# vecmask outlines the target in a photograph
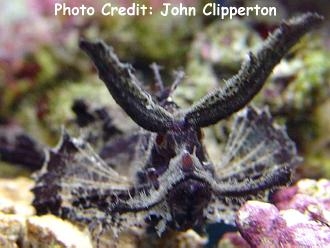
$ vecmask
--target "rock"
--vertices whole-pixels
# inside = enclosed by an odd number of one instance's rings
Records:
[[[236,221],[239,232],[226,233],[218,243],[218,247],[224,248],[253,247],[329,247],[330,241],[330,181],[325,179],[317,180],[303,179],[293,186],[280,189],[272,197],[272,204],[255,201],[249,201],[238,211]]]
[[[178,234],[172,235],[172,240],[171,238],[172,244],[174,246],[169,246],[172,247],[180,247],[185,248],[183,247],[196,248],[202,248],[207,243],[207,239],[206,237],[202,237],[194,231],[190,229],[190,230]],[[161,247],[168,247],[167,244],[168,244],[166,240],[164,238],[163,240],[163,246]]]
[[[10,179],[0,179],[0,247],[13,248],[18,247],[27,248],[34,247],[32,248],[52,247],[78,247],[87,248],[92,247],[88,232],[80,230],[72,224],[57,217],[48,215],[39,217],[34,215],[35,213],[34,209],[31,205],[33,197],[30,191],[34,182],[30,179],[21,177],[22,178]]]
[[[219,242],[217,247],[220,248],[250,248],[250,246],[242,237],[238,232],[227,232],[229,233],[225,233],[222,238]]]
[[[11,214],[16,214],[22,216],[28,216],[34,214],[34,208],[29,204],[32,202],[33,196],[30,190],[34,182],[30,179],[22,177],[19,177],[15,179],[0,179],[0,213]]]
[[[26,247],[25,233],[24,218],[21,217],[16,215],[10,214],[5,214],[1,212],[0,213],[0,247],[4,247],[8,248],[13,247]]]
[[[280,190],[273,196],[273,200],[276,206],[281,210],[294,209],[314,220],[329,224],[330,222],[330,180],[322,179],[318,181],[309,179],[305,179],[299,181],[296,186],[291,187]]]
[[[54,216],[50,215],[40,216],[33,216],[27,219],[26,228],[27,234],[27,238],[30,245],[37,248],[48,247],[54,246],[63,248],[68,247],[90,248],[94,247],[93,246],[87,231],[81,231],[70,223]]]
[[[178,247],[183,248],[187,247],[192,248],[200,248],[205,247],[208,241],[206,237],[203,237],[198,234],[193,230],[190,229],[185,232],[180,232],[170,231],[166,233],[160,238],[159,238],[157,234],[151,235],[145,235],[140,236],[140,241],[138,242],[136,247],[150,248],[155,247],[163,248],[174,247]]]
[[[238,211],[236,222],[237,222],[237,226],[243,238],[253,247],[327,247],[330,243],[330,231],[329,224],[314,220],[311,216],[302,213],[295,209],[279,210],[272,204],[253,201],[249,201]]]

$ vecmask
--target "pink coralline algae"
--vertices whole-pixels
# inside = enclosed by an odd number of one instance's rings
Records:
[[[13,0],[11,1],[0,1],[0,8],[2,11],[2,15],[0,18],[0,62],[5,61],[15,61],[22,58],[27,54],[36,52],[42,46],[55,44],[67,39],[69,35],[69,31],[73,32],[79,22],[80,16],[68,16],[64,15],[58,16],[54,16],[54,1],[50,0],[45,1],[33,0]],[[78,1],[78,0],[67,1],[66,6],[71,7],[85,5],[94,7],[98,5],[97,1],[87,0]]]
[[[44,16],[36,9],[31,6],[29,1],[15,0],[13,1],[1,1],[0,6],[3,14],[0,23],[0,31],[1,35],[0,40],[0,60],[14,60],[21,57],[27,53],[36,50],[39,44],[51,41],[53,34],[53,32],[56,26],[54,21]]]
[[[301,180],[297,185],[292,187],[283,189],[277,192],[273,198],[275,205],[256,201],[249,201],[239,210],[236,220],[237,226],[243,238],[253,247],[330,247],[330,182],[326,180],[321,180],[317,181],[311,180]]]

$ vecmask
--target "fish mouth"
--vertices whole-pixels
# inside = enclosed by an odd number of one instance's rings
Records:
[[[198,177],[192,175],[186,177],[174,184],[172,188],[168,192],[166,197],[166,201],[169,207],[172,218],[171,223],[172,228],[179,230],[186,230],[193,227],[197,224],[202,222],[204,209],[207,207],[211,199],[212,192],[211,187],[206,181]]]

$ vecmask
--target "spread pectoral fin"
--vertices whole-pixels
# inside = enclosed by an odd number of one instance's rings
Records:
[[[280,186],[287,185],[290,181],[293,170],[300,161],[300,157],[298,157],[295,145],[290,139],[283,128],[273,123],[271,116],[266,110],[257,110],[251,107],[248,107],[239,112],[234,122],[233,127],[224,151],[223,159],[215,168],[215,173],[216,177],[213,186],[215,192],[213,200],[215,204],[210,204],[210,208],[218,208],[210,212],[216,213],[229,222],[233,223],[234,212],[247,200],[267,200],[268,193]]]
[[[105,215],[104,210],[109,207],[118,194],[129,191],[131,184],[127,178],[118,174],[111,167],[104,163],[88,144],[79,139],[72,138],[65,132],[63,132],[61,142],[57,148],[46,151],[46,161],[41,171],[36,176],[36,185],[33,190],[35,197],[33,202],[38,214],[44,214],[48,212],[70,219],[82,220],[89,223],[88,216],[94,217],[85,213],[99,211],[100,215]]]

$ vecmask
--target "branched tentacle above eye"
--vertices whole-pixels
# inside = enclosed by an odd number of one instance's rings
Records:
[[[164,132],[172,125],[173,121],[172,115],[158,104],[153,101],[152,97],[139,86],[137,78],[133,74],[131,66],[121,63],[111,49],[104,42],[97,42],[93,43],[85,40],[80,40],[80,48],[86,52],[88,56],[92,59],[95,65],[98,70],[100,79],[102,79],[115,100],[136,123],[145,129],[154,132]]]
[[[200,127],[208,126],[214,124],[220,120],[225,118],[244,107],[259,91],[262,87],[275,66],[296,42],[306,33],[312,29],[321,22],[322,17],[313,13],[309,13],[282,23],[267,39],[254,56],[251,52],[248,59],[243,64],[238,74],[229,79],[224,87],[208,94],[193,106],[184,112],[186,122],[193,126]]]

